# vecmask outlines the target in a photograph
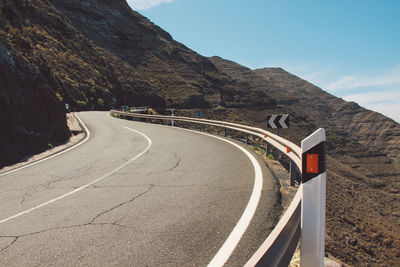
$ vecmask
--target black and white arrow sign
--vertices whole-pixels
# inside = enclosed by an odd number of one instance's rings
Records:
[[[282,115],[271,115],[267,117],[267,127],[276,129],[279,128],[288,128],[289,126],[289,114],[284,114]]]

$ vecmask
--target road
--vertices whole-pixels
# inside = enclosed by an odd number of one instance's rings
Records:
[[[0,176],[0,266],[113,266],[207,266],[227,239],[241,217],[252,194],[255,174],[254,167],[246,154],[231,144],[215,138],[176,128],[115,119],[102,112],[83,112],[78,114],[91,133],[87,141],[67,152],[24,169]],[[274,227],[280,212],[278,187],[270,172],[258,158],[263,177],[261,197],[257,209],[245,234],[225,266],[242,266]],[[249,151],[245,145],[235,142]]]

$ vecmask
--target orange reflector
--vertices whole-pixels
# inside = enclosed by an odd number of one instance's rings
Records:
[[[287,153],[291,152],[291,148],[290,147],[286,147],[286,149]]]
[[[267,138],[267,134],[266,135],[265,133],[264,138]]]
[[[307,170],[306,168],[307,173],[317,173],[319,172],[318,165],[318,154],[307,154]]]

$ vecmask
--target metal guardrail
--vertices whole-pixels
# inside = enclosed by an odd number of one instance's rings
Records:
[[[263,243],[246,264],[245,267],[260,266],[288,266],[293,256],[300,238],[301,230],[301,209],[302,185],[301,185],[290,205],[276,226]]]
[[[221,121],[177,116],[152,115],[123,112],[115,110],[110,110],[111,114],[117,117],[125,119],[130,118],[137,118],[151,120],[164,120],[171,121],[172,126],[174,121],[178,121],[218,127],[225,129],[229,129],[258,137],[270,144],[283,153],[293,161],[303,175],[307,174],[307,180],[302,183],[290,205],[274,229],[254,255],[250,259],[245,266],[287,266],[290,262],[301,236],[302,242],[301,260],[303,266],[323,266],[325,214],[325,155],[315,151],[325,140],[325,133],[322,128],[303,141],[301,148],[289,141],[277,135],[265,130],[259,128]],[[320,192],[317,199],[310,197],[304,198],[303,191],[304,185],[308,193],[312,190]],[[310,151],[315,154],[309,154],[313,156],[317,155],[317,163],[310,158],[310,164],[302,159],[309,158],[307,154]],[[304,227],[303,222],[308,215],[307,227]],[[309,174],[309,166],[314,167],[316,163],[317,171],[311,169]],[[310,215],[303,213],[306,208]],[[307,252],[303,252],[303,246],[307,248]],[[308,244],[303,244],[306,239]],[[319,169],[318,167],[319,162],[321,164]],[[303,228],[308,229],[305,232]],[[305,146],[302,145],[306,141]],[[325,147],[323,151],[325,154]]]
[[[115,110],[111,110],[111,114],[115,114],[118,116],[147,119],[165,120],[172,121],[178,121],[201,124],[206,125],[219,127],[233,130],[245,133],[251,135],[256,136],[264,140],[286,155],[293,160],[301,172],[302,167],[301,162],[301,148],[289,141],[277,135],[265,130],[259,128],[237,124],[229,122],[220,121],[177,116],[152,115],[123,112]]]

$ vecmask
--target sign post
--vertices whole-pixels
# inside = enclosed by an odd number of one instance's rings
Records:
[[[171,115],[173,118],[175,109],[171,108],[173,109],[168,109],[166,110],[171,111]],[[171,126],[174,127],[174,120],[171,120]]]
[[[297,176],[296,171],[296,166],[292,159],[291,161],[290,159],[289,171],[290,181],[290,186],[296,186],[296,181],[299,185],[301,181],[299,176]]]
[[[204,112],[202,111],[197,111],[196,113],[196,117],[199,118],[204,118]]]
[[[303,190],[301,218],[301,266],[324,266],[325,225],[326,182],[326,141],[325,130],[320,128],[315,132],[301,142],[302,158],[302,178]]]
[[[196,117],[201,119],[204,118],[204,112],[202,111],[197,111],[196,113]],[[201,124],[200,129],[200,131],[204,131],[204,124]]]

